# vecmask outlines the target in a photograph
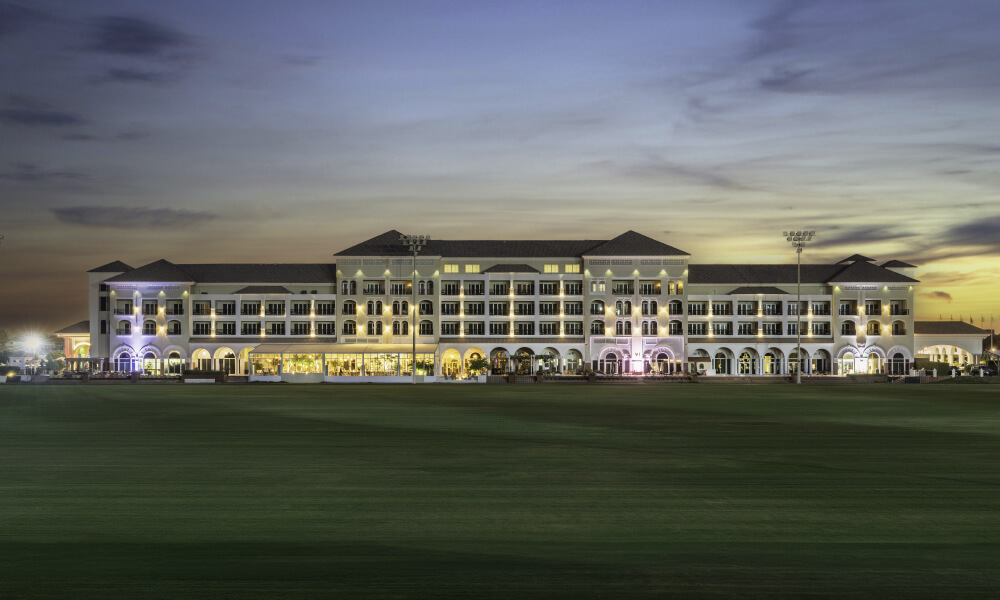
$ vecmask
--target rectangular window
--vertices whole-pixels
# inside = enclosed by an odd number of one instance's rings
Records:
[[[762,313],[767,316],[774,316],[782,314],[780,302],[764,302],[762,305]]]
[[[236,322],[217,322],[216,325],[216,331],[217,335],[236,335]]]
[[[578,282],[565,282],[564,285],[564,295],[577,296],[582,295],[582,283]]]
[[[509,312],[509,304],[506,302],[490,302],[490,316],[506,316]]]
[[[732,315],[732,304],[727,302],[721,302],[719,303],[712,303],[712,315]]]
[[[482,322],[470,322],[466,324],[466,335],[484,335],[485,331],[485,324]]]
[[[515,315],[534,315],[534,303],[530,302],[519,302],[515,304]]]
[[[102,292],[108,292],[110,287],[106,284],[101,283],[103,284],[99,284],[99,291]]]
[[[484,294],[484,284],[481,282],[466,283],[465,294],[468,295],[479,296]]]
[[[821,302],[813,302],[811,305],[811,310],[813,315],[826,316],[830,316],[830,303],[823,301]]]
[[[756,324],[752,322],[739,322],[738,325],[738,335],[745,336],[749,336],[756,335]]]
[[[876,316],[881,313],[881,300],[865,300],[865,311],[867,315],[871,315]]]
[[[509,292],[508,284],[504,283],[492,283],[490,287],[490,295],[507,295]]]
[[[583,302],[565,302],[563,305],[564,313],[567,315],[583,315]]]
[[[559,302],[540,302],[539,305],[539,315],[555,315],[559,314]]]
[[[477,274],[480,273],[480,264],[465,264],[465,273],[473,273]]]
[[[384,282],[380,281],[364,281],[363,286],[364,294],[369,295],[384,295],[385,291]]]
[[[797,335],[798,328],[798,324],[796,323],[788,323],[787,326],[787,335]]]
[[[319,335],[335,335],[335,324],[332,322],[317,322],[316,325],[316,333]]]
[[[107,320],[101,320],[100,325],[100,333],[103,334],[107,334]]]
[[[154,300],[144,300],[142,304],[142,311],[143,315],[156,315],[158,308],[158,302]]]
[[[458,273],[459,271],[459,265],[455,264],[445,264],[444,267],[444,273]]]
[[[335,315],[335,302],[317,302],[315,305],[315,313],[318,315]]]
[[[441,322],[441,335],[446,336],[453,336],[458,335],[459,331],[459,323],[455,322]]]
[[[559,264],[545,264],[543,273],[559,273]]]
[[[564,331],[565,335],[570,336],[578,336],[583,335],[583,322],[568,322],[564,324]]]
[[[737,306],[737,314],[741,316],[752,316],[757,313],[756,302],[739,302]]]
[[[458,315],[460,312],[460,304],[457,302],[441,302],[441,315]]]
[[[393,295],[409,295],[409,282],[390,282],[390,293]]]
[[[559,335],[559,324],[554,322],[545,322],[539,324],[539,331],[541,335]]]
[[[266,322],[266,330],[268,335],[285,335],[285,322]]]
[[[644,281],[640,283],[640,295],[656,295],[656,283],[654,282]]]
[[[543,282],[539,284],[539,286],[541,295],[557,295],[559,292],[559,286],[558,282]]]
[[[490,335],[509,335],[509,324],[506,322],[490,322]]]
[[[99,311],[109,311],[109,298],[105,296],[101,296],[99,299]]]
[[[266,302],[266,315],[273,316],[277,316],[284,315],[285,307],[285,302]]]
[[[830,323],[826,322],[812,323],[812,331],[813,335],[818,336],[827,336],[831,335],[831,327]]]
[[[719,336],[725,336],[732,335],[733,331],[733,324],[730,322],[716,322],[712,324],[713,334]]]
[[[706,323],[688,323],[688,334],[694,336],[702,336],[706,335],[707,331],[707,327]]]
[[[612,293],[616,295],[630,295],[634,293],[634,288],[631,281],[613,281],[612,288]]]
[[[211,303],[207,301],[199,301],[192,304],[192,314],[198,316],[207,316],[211,314]]]
[[[291,324],[291,335],[295,335],[299,336],[304,335],[309,335],[310,331],[310,326],[308,322],[296,322]]]
[[[311,314],[311,304],[308,302],[293,302],[291,306],[291,314],[295,316],[303,316]]]
[[[458,282],[443,282],[441,286],[441,295],[459,295],[459,286]]]
[[[223,302],[225,301],[217,301],[215,311],[217,315],[235,315],[236,313],[235,308],[237,304],[233,301]]]
[[[515,283],[515,293],[518,295],[534,295],[534,283]]]
[[[688,315],[702,316],[707,315],[707,303],[703,302],[688,302]]]
[[[244,302],[241,306],[241,315],[257,315],[261,314],[261,307],[260,303],[248,302]]]
[[[471,303],[466,303],[465,314],[470,315],[483,315],[485,311],[485,304],[482,302],[469,302]]]
[[[210,323],[204,322],[195,322],[193,325],[193,335],[199,336],[200,335],[210,335],[211,331],[210,327]]]
[[[259,335],[260,331],[260,323],[256,322],[243,322],[241,325],[241,335]]]
[[[782,331],[782,327],[781,323],[764,323],[762,327],[764,335],[773,336],[780,336]]]
[[[528,322],[517,322],[516,325],[516,335],[534,335],[534,323]]]
[[[568,274],[577,274],[581,273],[579,264],[566,264],[564,272]]]

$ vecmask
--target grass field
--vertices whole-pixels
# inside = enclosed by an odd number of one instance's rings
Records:
[[[0,386],[0,597],[145,598],[429,598],[838,597],[919,598],[997,597],[1000,588],[1000,386],[842,386],[826,388],[783,386],[211,386],[7,386]]]

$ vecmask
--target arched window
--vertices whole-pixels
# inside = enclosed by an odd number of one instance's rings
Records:
[[[401,314],[400,311],[401,306],[399,301],[394,301],[392,304],[392,313],[394,316],[398,316]]]
[[[684,293],[683,288],[684,286],[683,281],[677,281],[677,293],[678,295],[682,295]]]
[[[433,335],[433,321],[421,321],[419,325],[419,335]]]
[[[167,335],[180,335],[182,331],[182,327],[180,321],[173,320],[167,323]]]
[[[624,311],[626,315],[631,315],[632,311],[632,305],[630,301],[625,301],[624,304]]]
[[[381,301],[376,301],[375,305],[375,313],[381,315],[383,312],[383,305]]]
[[[131,335],[131,323],[127,321],[120,321],[118,324],[116,329],[117,335]]]
[[[867,335],[881,335],[881,324],[877,321],[870,321],[867,326]]]
[[[905,322],[901,321],[895,321],[892,325],[892,335],[906,335],[906,327]]]
[[[644,300],[641,304],[641,313],[643,316],[647,316],[650,314],[649,311],[649,302]]]
[[[671,280],[671,281],[668,282],[668,294],[671,295],[675,295],[676,293],[676,286],[675,282]]]
[[[367,303],[366,308],[367,308],[366,313],[370,316],[376,314],[376,311],[375,302],[371,300],[370,299]]]
[[[644,336],[648,336],[649,334],[649,322],[647,321],[643,321],[642,324],[642,335]]]
[[[344,295],[348,295],[349,293],[349,282],[345,280],[345,281],[342,282],[341,287],[341,294]]]
[[[393,335],[400,335],[400,323],[399,321],[395,321],[393,322],[392,331]]]
[[[681,301],[677,300],[671,300],[668,305],[668,311],[670,315],[679,315],[683,314],[683,305]]]
[[[356,308],[356,304],[354,300],[349,300],[344,302],[343,307],[343,314],[348,315],[355,315],[357,311]]]
[[[401,314],[404,315],[410,314],[409,313],[408,301],[402,301],[401,304]]]
[[[115,371],[130,372],[132,369],[133,362],[131,354],[127,352],[122,352],[117,358],[115,362]]]
[[[433,295],[434,293],[434,282],[432,281],[427,281],[427,294],[429,295]]]
[[[605,335],[605,324],[601,321],[591,321],[590,331],[591,335]]]
[[[729,374],[730,370],[729,367],[730,361],[726,354],[722,352],[720,352],[715,355],[714,362],[715,369],[717,374]]]
[[[173,351],[169,353],[167,360],[167,367],[168,373],[173,374],[179,374],[183,363],[183,361],[180,356],[179,352]]]
[[[430,300],[425,300],[420,302],[419,309],[419,315],[433,315],[433,304]]]
[[[657,314],[658,306],[657,302],[654,300],[649,302],[650,306],[650,313],[651,315],[655,315]]]
[[[383,331],[382,321],[369,321],[367,324],[367,335],[382,335]]]
[[[603,301],[593,301],[590,308],[590,315],[603,315],[605,310],[605,306]]]
[[[739,374],[746,375],[753,374],[754,368],[753,370],[754,365],[752,360],[748,352],[743,352],[739,357],[738,365],[739,369]]]
[[[344,322],[343,327],[343,335],[356,335],[356,324],[354,320],[349,320]]]
[[[657,336],[658,334],[658,325],[657,321],[650,321],[650,325],[649,329],[651,337],[652,336]]]
[[[426,294],[426,285],[424,281],[420,281],[418,285],[418,292],[421,296]]]
[[[624,335],[631,335],[632,333],[632,325],[630,321],[625,321],[624,324]]]
[[[616,322],[615,330],[615,334],[619,336],[624,335],[624,324],[621,320]]]
[[[620,316],[623,314],[624,306],[622,301],[617,301],[615,304],[615,314],[616,316]]]
[[[856,335],[856,327],[854,321],[846,321],[842,323],[841,331],[841,335]]]
[[[143,322],[142,335],[156,335],[156,322],[149,320]]]
[[[668,335],[683,335],[683,325],[681,321],[673,320],[668,323]]]
[[[409,323],[405,321],[402,322],[401,331],[401,335],[409,335],[409,330],[408,332],[409,324]]]

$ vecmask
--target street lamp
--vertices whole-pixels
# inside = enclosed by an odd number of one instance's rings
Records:
[[[797,303],[796,308],[797,326],[796,330],[797,334],[797,345],[796,360],[798,364],[796,367],[796,384],[801,384],[801,370],[802,366],[801,347],[801,253],[807,242],[810,242],[815,234],[815,231],[785,231],[782,235],[786,237],[786,241],[790,242],[796,250],[797,258]]]
[[[399,240],[402,245],[407,246],[413,255],[413,268],[411,276],[411,290],[412,294],[411,309],[412,313],[411,324],[412,348],[412,361],[411,365],[412,379],[412,384],[416,384],[416,330],[417,326],[416,321],[418,304],[417,306],[416,295],[417,288],[416,281],[416,257],[421,248],[430,241],[430,236],[420,235],[410,235],[400,234]]]

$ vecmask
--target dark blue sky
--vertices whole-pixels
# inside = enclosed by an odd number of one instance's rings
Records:
[[[792,261],[780,230],[801,225],[821,232],[806,261],[834,260],[855,252],[919,262],[928,297],[920,301],[922,317],[995,313],[1000,245],[1000,1],[456,2],[0,1],[0,234],[0,325],[54,327],[83,317],[84,270],[117,258],[136,265],[162,257],[177,261],[327,261],[333,252],[391,228],[450,238],[603,238],[632,228],[687,250],[699,261]]]

